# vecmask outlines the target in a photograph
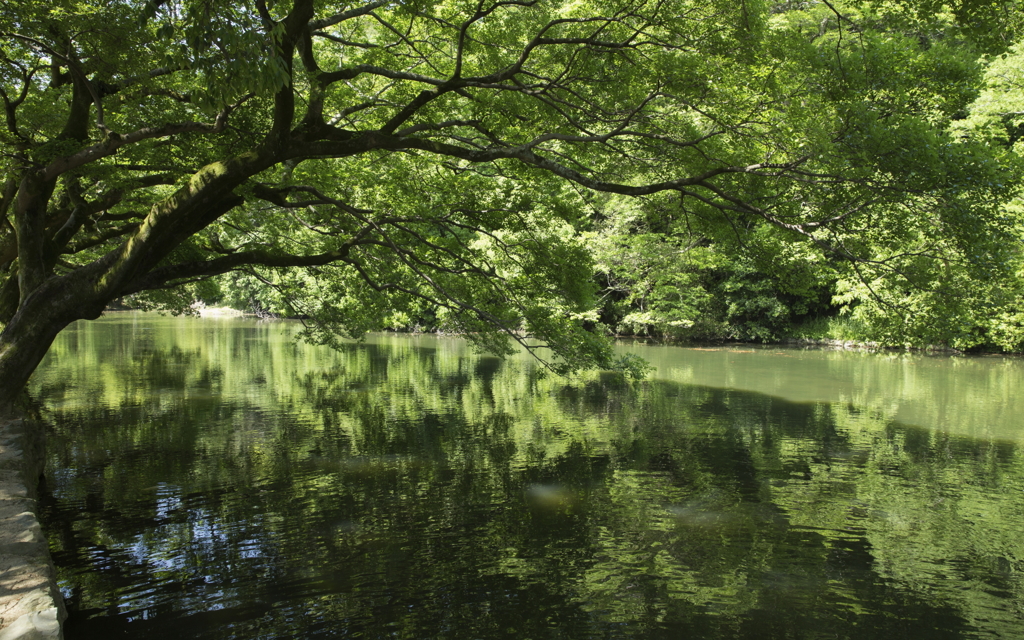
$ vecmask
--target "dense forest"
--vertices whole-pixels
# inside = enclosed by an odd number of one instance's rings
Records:
[[[0,6],[0,97],[3,101],[0,214],[0,406],[21,389],[58,333],[74,320],[95,318],[113,301],[183,312],[200,299],[308,318],[307,337],[321,343],[379,328],[416,326],[466,334],[493,353],[509,353],[514,343],[550,346],[555,370],[618,366],[605,335],[625,332],[684,338],[774,339],[795,335],[847,337],[893,344],[1020,350],[1024,335],[1020,138],[1024,130],[1024,50],[1017,43],[1022,13],[1011,0],[721,1],[690,0],[464,1],[59,0],[51,3],[15,0]]]
[[[580,211],[574,223],[593,266],[599,323],[610,333],[682,340],[772,341],[793,338],[875,342],[891,346],[941,345],[959,349],[1018,351],[1024,348],[1021,277],[1020,144],[1024,129],[1024,50],[1011,43],[1017,24],[1011,3],[965,3],[956,7],[936,3],[828,2],[771,2],[764,4],[755,48],[750,36],[736,42],[746,55],[716,60],[703,91],[713,92],[715,107],[730,106],[726,113],[708,114],[684,102],[673,117],[707,139],[689,161],[699,166],[711,159],[750,157],[751,144],[759,157],[771,157],[780,141],[816,154],[797,160],[801,165],[829,154],[829,166],[807,171],[796,184],[769,180],[760,186],[763,211],[727,206],[676,193],[637,197],[576,192],[561,195]],[[242,271],[192,295],[206,302],[274,316],[310,316],[308,301],[300,293],[310,279]],[[444,330],[444,311],[430,304],[388,315],[384,325],[392,329]],[[793,213],[781,213],[787,200],[821,219],[809,224],[786,225]]]

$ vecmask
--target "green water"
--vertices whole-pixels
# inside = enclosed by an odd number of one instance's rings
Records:
[[[1024,393],[1024,362],[1018,359],[915,356],[774,349],[631,347],[658,367],[648,382],[629,384],[615,375],[595,373],[571,380],[540,377],[531,360],[481,357],[450,337],[378,336],[336,352],[293,343],[293,325],[234,319],[181,319],[122,313],[73,327],[62,334],[30,385],[51,424],[44,521],[70,612],[66,638],[220,639],[225,638],[1012,638],[1024,635]]]

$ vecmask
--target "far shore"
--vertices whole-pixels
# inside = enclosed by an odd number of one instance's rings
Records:
[[[918,347],[887,345],[872,341],[846,340],[821,337],[784,337],[778,340],[764,343],[730,340],[698,340],[692,341],[668,339],[661,337],[626,335],[611,335],[614,340],[632,340],[652,344],[679,346],[712,344],[718,346],[733,344],[741,345],[760,344],[767,346],[786,346],[800,348],[810,348],[871,351],[901,351],[943,353],[964,355],[993,356],[1022,356],[1022,353],[979,350],[963,351],[943,345],[929,345]],[[195,303],[192,307],[193,312],[202,318],[252,317],[263,319],[298,319],[262,315],[225,306],[207,306],[201,303]],[[397,330],[391,329],[384,332],[420,334],[443,335],[435,331]],[[130,312],[137,310],[124,307],[109,307],[104,313]]]

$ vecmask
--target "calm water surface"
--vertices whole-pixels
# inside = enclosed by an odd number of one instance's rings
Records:
[[[1024,633],[1024,361],[1005,358],[958,358],[771,349],[631,347],[658,367],[651,381],[629,384],[614,375],[597,373],[572,380],[543,378],[529,359],[500,360],[472,353],[459,339],[381,335],[335,352],[292,342],[293,325],[236,319],[179,319],[140,314],[117,314],[64,331],[30,385],[51,423],[44,521],[70,613],[66,638],[224,639],[319,638],[1020,638]]]

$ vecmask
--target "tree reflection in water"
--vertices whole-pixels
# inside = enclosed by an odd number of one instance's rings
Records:
[[[875,638],[1012,637],[1022,626],[1024,546],[1016,530],[1024,514],[1024,480],[1018,444],[972,439],[899,424],[883,413],[841,403],[794,403],[759,394],[658,381],[630,384],[609,373],[568,380],[539,377],[531,361],[480,357],[452,338],[377,337],[335,352],[294,344],[278,324],[126,315],[79,327],[63,336],[33,382],[51,423],[45,523],[70,611],[66,638],[426,638]]]

